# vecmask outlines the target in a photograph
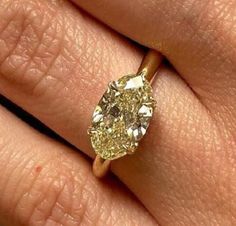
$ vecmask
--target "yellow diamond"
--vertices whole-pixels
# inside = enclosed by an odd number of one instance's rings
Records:
[[[111,160],[119,158],[127,154],[133,153],[137,148],[139,142],[145,134],[149,125],[150,120],[152,116],[155,105],[155,102],[153,98],[151,85],[149,83],[141,73],[137,75],[127,75],[114,82],[110,83],[107,90],[99,102],[95,109],[92,120],[92,125],[89,131],[91,142],[96,154],[100,155],[103,159],[107,159]]]

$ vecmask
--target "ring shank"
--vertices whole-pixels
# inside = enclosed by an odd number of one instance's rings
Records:
[[[105,176],[109,170],[111,162],[111,160],[106,160],[102,159],[99,155],[96,155],[96,157],[93,163],[93,173],[97,178],[101,178]]]
[[[163,57],[160,53],[154,50],[150,49],[147,54],[143,59],[143,60],[138,70],[138,73],[144,73],[146,78],[149,82],[152,80],[160,65],[162,61]]]

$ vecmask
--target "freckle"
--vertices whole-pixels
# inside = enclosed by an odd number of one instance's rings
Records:
[[[37,166],[36,165],[35,170],[37,173],[41,172],[42,168],[41,166]]]

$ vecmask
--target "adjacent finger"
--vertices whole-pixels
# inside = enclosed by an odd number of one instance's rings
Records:
[[[109,179],[104,182],[99,182],[91,173],[90,164],[79,154],[61,144],[50,139],[31,128],[6,110],[0,105],[0,153],[1,157],[0,168],[1,173],[0,178],[0,224],[5,226],[22,225],[38,226],[43,225],[61,225],[65,226],[82,225],[99,225],[103,226],[122,225],[157,225],[156,223],[143,207],[126,191],[114,180]]]
[[[227,125],[231,132],[235,131],[236,119],[235,107],[236,105],[236,84],[235,75],[236,69],[235,32],[235,6],[234,1],[200,0],[188,0],[183,2],[182,0],[169,0],[165,1],[151,0],[134,1],[118,0],[111,1],[105,0],[75,0],[73,1],[86,10],[118,31],[137,41],[142,44],[161,51],[171,62],[180,74],[196,93],[204,105],[208,107],[213,116],[223,122],[221,126]]]

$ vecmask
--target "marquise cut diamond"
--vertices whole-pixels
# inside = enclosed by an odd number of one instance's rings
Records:
[[[96,154],[100,155],[103,159],[107,159],[111,160],[119,158],[127,154],[131,154],[137,149],[139,141],[142,139],[146,132],[155,107],[155,102],[153,98],[152,89],[150,83],[145,78],[143,74],[139,74],[137,75],[127,75],[114,82],[110,83],[107,90],[97,105],[93,114],[92,125],[89,131],[91,142]]]

